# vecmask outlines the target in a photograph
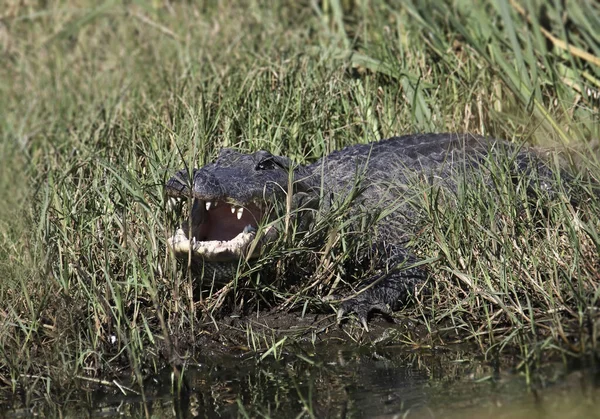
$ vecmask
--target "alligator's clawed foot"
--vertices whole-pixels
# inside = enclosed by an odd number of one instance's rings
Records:
[[[369,332],[367,315],[363,313],[356,313],[359,321],[361,325],[366,332]],[[337,312],[337,321],[338,325],[341,325],[341,323],[345,314],[346,314],[346,310],[342,307],[340,307]]]
[[[387,304],[379,302],[373,302],[361,301],[357,299],[351,299],[342,303],[337,312],[337,323],[340,324],[346,314],[353,313],[358,317],[358,320],[365,331],[369,332],[368,323],[368,318],[370,313],[374,311],[380,312],[386,315],[391,315],[392,311]]]

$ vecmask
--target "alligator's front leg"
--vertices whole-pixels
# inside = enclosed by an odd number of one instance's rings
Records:
[[[343,302],[338,310],[338,323],[346,313],[355,313],[363,327],[367,330],[368,315],[373,311],[379,311],[386,314],[399,309],[406,304],[417,288],[425,283],[427,275],[422,266],[417,266],[418,260],[412,256],[403,248],[393,245],[387,245],[384,252],[378,256],[377,267],[377,273],[367,280],[362,288],[357,290],[356,294]]]

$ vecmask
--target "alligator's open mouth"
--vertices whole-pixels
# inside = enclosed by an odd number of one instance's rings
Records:
[[[191,253],[192,259],[199,259],[222,262],[238,260],[243,257],[255,257],[259,255],[262,239],[255,240],[260,229],[266,212],[263,208],[253,203],[242,205],[233,204],[222,201],[204,201],[194,197],[189,217],[176,232],[174,236],[168,239],[168,243],[178,258],[187,258]],[[171,203],[184,210],[189,204],[180,198],[171,198]],[[260,237],[264,239],[273,227],[267,226],[261,232]]]

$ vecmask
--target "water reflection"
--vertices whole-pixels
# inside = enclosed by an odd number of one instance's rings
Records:
[[[299,347],[291,347],[277,359],[267,356],[261,360],[261,354],[252,354],[211,356],[184,370],[180,396],[172,397],[172,370],[147,381],[144,390],[145,404],[141,394],[133,395],[94,392],[75,406],[61,406],[59,414],[78,417],[82,414],[93,417],[132,416],[199,418],[262,417],[372,418],[503,417],[600,417],[600,410],[594,405],[599,401],[598,374],[593,374],[593,367],[568,372],[566,367],[548,367],[529,378],[530,386],[525,376],[512,371],[508,366],[516,364],[514,359],[485,362],[467,357],[464,353],[451,351],[435,352],[407,352],[407,348],[384,348],[337,346],[329,344],[309,350]],[[13,410],[8,414],[21,416],[23,411]]]

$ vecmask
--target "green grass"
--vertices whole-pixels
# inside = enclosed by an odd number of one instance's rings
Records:
[[[198,167],[213,158],[221,147],[232,146],[244,151],[267,149],[305,163],[349,144],[415,132],[472,132],[563,151],[568,164],[598,179],[600,67],[600,8],[589,1],[543,4],[533,0],[518,2],[402,2],[396,5],[331,0],[318,3],[245,2],[190,4],[152,1],[116,2],[61,1],[40,5],[10,0],[0,13],[0,300],[0,383],[4,389],[23,391],[25,402],[95,378],[130,375],[139,383],[166,363],[197,350],[198,337],[207,330],[203,315],[218,315],[216,308],[244,296],[235,285],[198,302],[190,276],[180,271],[164,247],[172,230],[162,191],[166,179],[185,164]],[[483,353],[517,350],[527,366],[546,352],[586,356],[597,352],[599,323],[598,200],[591,196],[579,210],[559,201],[535,222],[536,203],[527,208],[531,213],[518,218],[511,203],[518,190],[509,190],[501,201],[489,205],[492,196],[465,192],[453,201],[462,211],[450,211],[425,195],[427,229],[414,243],[424,256],[433,258],[434,291],[404,314],[425,325],[432,334],[405,337],[429,344],[472,342]],[[328,249],[318,274],[325,280],[350,252]],[[275,356],[284,342],[280,337],[261,337],[248,330],[252,349],[269,348]],[[269,304],[287,302],[290,297],[257,282],[254,286],[274,296]]]

